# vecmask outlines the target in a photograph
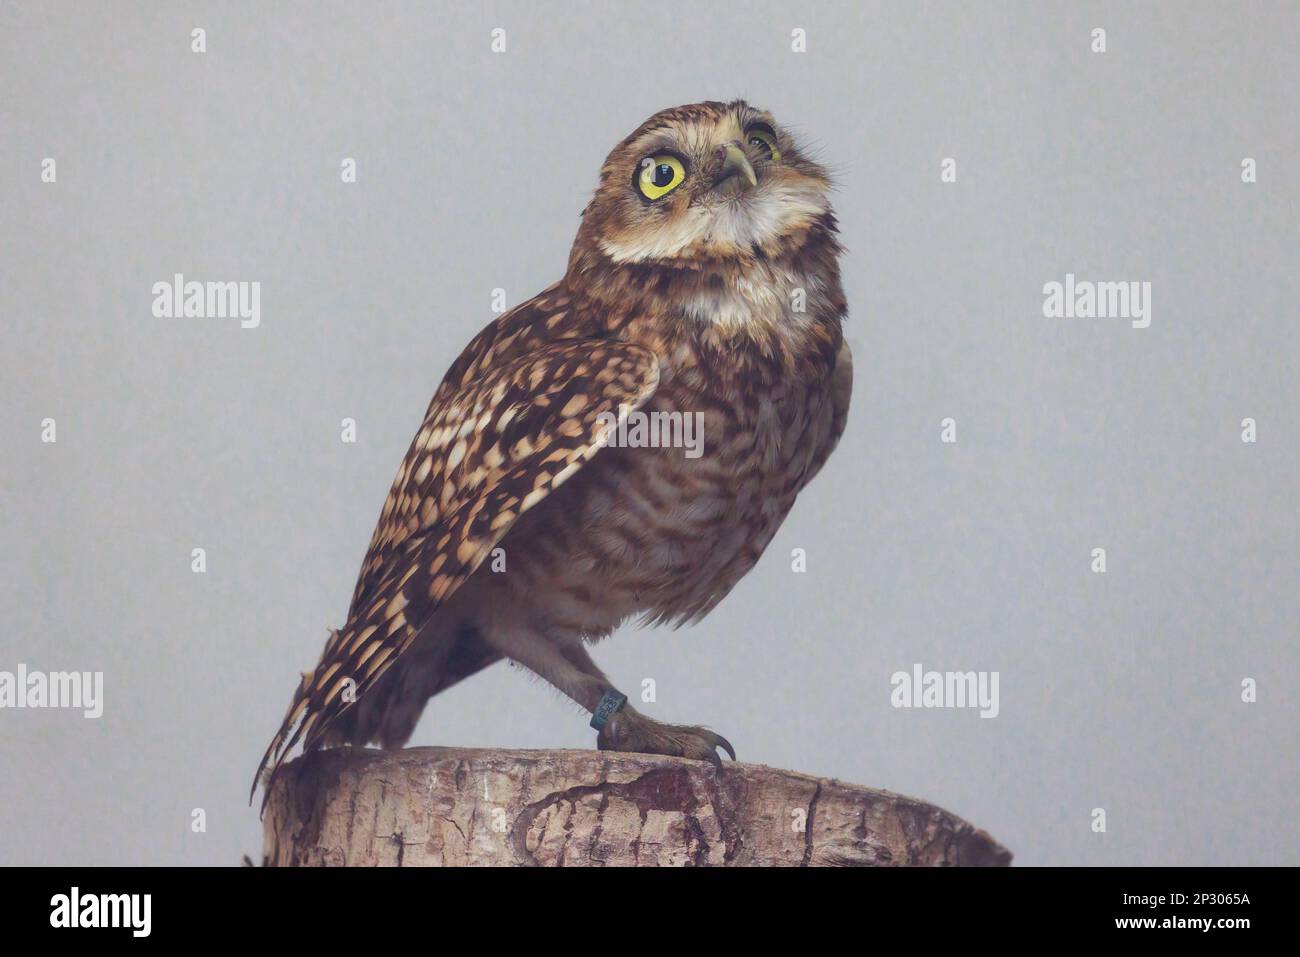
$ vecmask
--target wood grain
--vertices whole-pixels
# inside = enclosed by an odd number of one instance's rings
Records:
[[[341,748],[312,753],[285,766],[273,785],[265,820],[264,864],[279,866],[751,866],[1008,865],[1012,855],[989,835],[939,807],[889,792],[757,765],[727,762],[720,774],[708,763],[661,756],[578,750],[501,750],[418,748],[395,751]]]

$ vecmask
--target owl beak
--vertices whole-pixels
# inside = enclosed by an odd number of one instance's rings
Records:
[[[741,147],[736,142],[726,144],[722,149],[723,155],[723,162],[714,186],[720,186],[734,177],[739,177],[751,187],[757,186],[757,179],[753,168],[747,156]]]

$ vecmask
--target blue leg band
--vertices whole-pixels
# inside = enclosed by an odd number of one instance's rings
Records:
[[[626,696],[614,690],[609,690],[603,696],[590,721],[590,726],[599,732],[605,727],[612,715],[620,709],[627,701]]]

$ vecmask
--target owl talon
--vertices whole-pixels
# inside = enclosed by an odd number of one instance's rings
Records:
[[[667,755],[708,761],[721,771],[722,761],[717,749],[722,748],[732,760],[736,759],[735,750],[726,738],[706,728],[665,724],[652,720],[626,707],[610,717],[597,737],[598,749],[624,752]]]
[[[723,748],[727,753],[732,761],[736,761],[736,754],[734,748],[726,738],[720,735],[715,735],[717,740],[715,746]]]

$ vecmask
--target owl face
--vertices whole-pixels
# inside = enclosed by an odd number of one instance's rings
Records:
[[[654,262],[667,265],[770,255],[828,211],[829,176],[821,166],[802,155],[791,137],[771,115],[740,100],[729,103],[709,102],[665,110],[650,118],[611,152],[603,167],[597,194],[585,212],[579,239],[590,239],[614,263]]]

